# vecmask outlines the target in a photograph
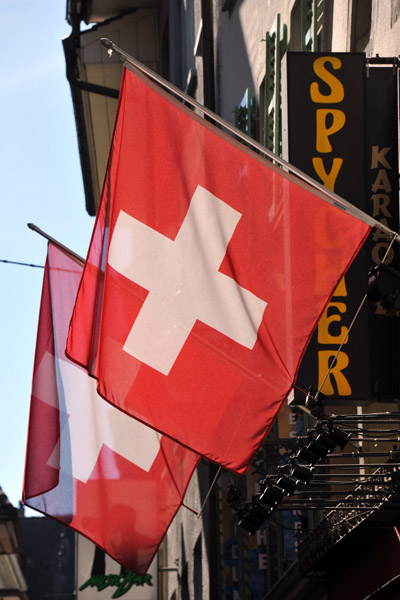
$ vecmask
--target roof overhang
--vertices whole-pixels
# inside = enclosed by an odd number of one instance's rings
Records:
[[[79,14],[79,18],[87,24],[101,23],[107,20],[122,16],[140,8],[154,8],[159,6],[160,0],[68,0],[67,5],[67,20],[72,24],[73,15]]]
[[[111,3],[103,2],[82,3],[78,8],[78,4],[70,1],[67,9],[71,11],[74,4],[75,12],[67,12],[67,16],[74,20],[73,30],[70,36],[63,41],[67,70],[67,77],[70,84],[75,116],[80,157],[85,193],[87,211],[91,216],[96,214],[107,164],[113,129],[122,70],[122,64],[115,54],[110,57],[100,41],[103,37],[109,38],[126,51],[157,72],[159,61],[158,24],[158,8],[139,8],[110,19],[82,32],[77,27],[77,21],[81,19],[84,6]],[[129,4],[120,1],[118,5]]]

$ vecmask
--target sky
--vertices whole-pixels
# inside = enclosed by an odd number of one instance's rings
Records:
[[[76,132],[70,88],[66,78],[62,39],[70,34],[71,29],[65,19],[67,0],[0,0],[0,21],[2,25],[2,42],[0,56],[0,133],[0,181],[2,217],[0,223],[0,260],[45,265],[47,243],[44,238],[26,226],[30,222],[85,258],[95,220],[86,211]],[[21,500],[32,375],[43,273],[43,269],[0,262],[0,370],[1,391],[0,398],[0,486],[15,507]]]

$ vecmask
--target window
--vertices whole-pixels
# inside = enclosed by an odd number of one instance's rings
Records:
[[[351,43],[350,52],[360,52],[364,50],[368,43],[370,38],[371,22],[372,0],[353,0],[352,10]]]
[[[250,88],[247,88],[239,105],[235,107],[235,126],[242,131],[246,133],[251,137],[255,139],[257,130],[256,123],[257,125],[257,117],[256,102],[255,98],[252,94]]]
[[[200,534],[196,542],[194,549],[194,600],[202,600],[203,596],[203,591],[202,568],[202,538]]]
[[[331,47],[332,24],[333,4],[333,0],[297,0],[291,12],[291,28],[290,51],[330,51]]]

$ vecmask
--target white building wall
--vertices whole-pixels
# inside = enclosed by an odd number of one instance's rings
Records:
[[[205,505],[203,514],[199,517],[190,510],[186,506],[199,513],[202,503],[200,490],[207,490],[208,484],[208,466],[201,463],[193,476],[185,496],[185,506],[181,507],[168,531],[165,547],[165,565],[169,568],[177,568],[177,571],[164,571],[163,577],[167,577],[167,598],[177,600],[195,600],[211,598],[210,589],[208,534],[207,527],[209,511],[209,506]]]
[[[400,53],[400,4],[399,0],[374,0],[372,4],[371,34],[369,43],[366,50],[368,56],[374,56],[378,54],[382,57],[398,57]]]
[[[235,6],[231,13],[225,12],[221,13],[220,20],[218,47],[218,63],[220,90],[219,103],[220,113],[223,118],[231,122],[234,120],[233,109],[242,99],[245,90],[248,86],[257,97],[260,86],[265,75],[266,65],[266,32],[272,29],[278,12],[281,16],[281,23],[290,24],[290,12],[294,4],[294,0],[289,1],[269,0],[245,0],[236,2]]]
[[[400,4],[399,0],[372,0],[370,39],[364,50],[368,57],[374,57],[377,53],[382,57],[392,57],[399,55],[400,47]],[[334,0],[332,50],[338,52],[349,52],[351,49],[351,34],[352,0]]]
[[[333,4],[333,19],[332,42],[332,51],[337,52],[346,52],[350,51],[351,14],[351,8],[352,0],[335,0]]]

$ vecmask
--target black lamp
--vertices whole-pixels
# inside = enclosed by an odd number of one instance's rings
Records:
[[[236,509],[238,508],[240,504],[242,499],[242,495],[238,489],[233,485],[232,484],[228,484],[227,498],[227,502],[232,506],[232,508]]]
[[[274,507],[281,501],[285,494],[285,490],[279,486],[270,482],[267,485],[267,486],[260,496],[260,501],[264,502],[273,507]]]
[[[252,502],[247,502],[238,512],[238,526],[239,526],[247,531],[252,535],[257,531],[262,522],[252,511]]]
[[[289,496],[293,494],[296,489],[297,485],[297,480],[289,475],[282,475],[277,481],[277,485],[284,490],[286,495]]]
[[[324,414],[325,395],[313,388],[314,387],[309,387],[306,391],[306,396],[304,406],[310,411],[312,415],[318,419],[322,418]]]
[[[327,453],[332,453],[338,444],[321,428],[322,429],[317,429],[318,433],[317,438],[316,436],[316,441],[327,449]]]
[[[318,439],[315,439],[310,442],[307,447],[308,449],[309,450],[318,456],[320,460],[324,459],[329,452],[329,448],[325,445],[321,443]]]
[[[238,510],[238,526],[239,526],[247,531],[253,536],[272,511],[272,507],[266,505],[261,501],[260,494],[253,494],[251,502],[246,502],[244,506]]]
[[[320,459],[320,457],[314,452],[310,449],[308,444],[308,446],[304,446],[300,448],[297,452],[295,456],[295,458],[299,458],[304,461],[313,465],[317,463]]]
[[[368,278],[367,297],[371,300],[375,302],[381,301],[382,307],[392,309],[395,311],[400,311],[400,272],[388,265],[382,263],[371,268],[368,273]]]
[[[351,433],[347,433],[329,423],[329,432],[328,434],[331,439],[342,451],[349,441],[351,437]]]
[[[295,460],[290,460],[291,468],[291,475],[297,479],[305,483],[309,483],[313,475],[314,467],[310,466],[306,466],[298,464]]]
[[[252,511],[256,516],[264,521],[272,511],[273,507],[264,502],[263,494],[252,494]]]

